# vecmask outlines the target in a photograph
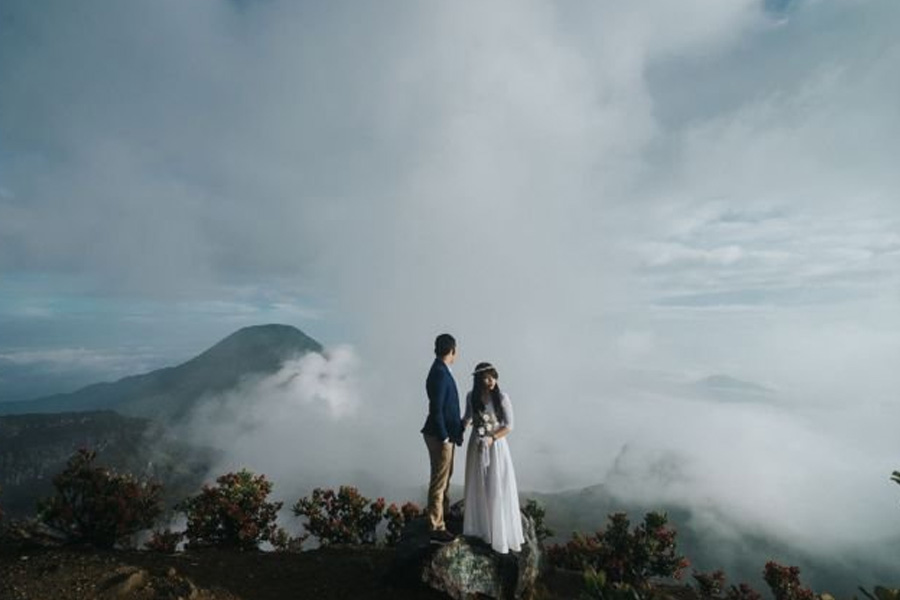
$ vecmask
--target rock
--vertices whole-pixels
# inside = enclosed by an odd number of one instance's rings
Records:
[[[112,600],[124,598],[145,587],[148,583],[149,575],[146,571],[135,567],[127,566],[116,569],[114,573],[99,585],[99,589],[103,591],[103,597]]]
[[[394,582],[411,584],[415,581],[423,582],[457,600],[465,600],[478,594],[499,599],[519,599],[531,597],[539,573],[541,552],[532,521],[527,515],[522,514],[522,520],[525,543],[520,552],[503,555],[497,553],[480,540],[460,536],[453,541],[445,544],[431,543],[429,536],[427,520],[422,518],[409,522],[404,529],[396,553],[391,575]],[[462,515],[462,502],[458,502],[451,510],[451,514]],[[448,519],[448,527],[452,532],[457,524]]]

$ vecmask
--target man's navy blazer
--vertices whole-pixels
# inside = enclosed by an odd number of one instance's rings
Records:
[[[429,372],[426,382],[426,389],[429,401],[429,412],[421,433],[436,437],[441,440],[449,439],[458,445],[462,445],[463,439],[463,429],[460,415],[459,396],[455,381],[448,367],[440,358],[436,358]]]

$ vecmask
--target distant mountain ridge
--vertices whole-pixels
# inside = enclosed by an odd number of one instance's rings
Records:
[[[321,352],[323,348],[321,344],[295,327],[277,324],[267,324],[240,329],[197,356],[177,366],[160,369],[143,374],[126,377],[115,382],[93,384],[71,393],[57,394],[29,401],[0,403],[0,414],[50,413],[99,410],[113,410],[123,415],[164,420],[176,419],[188,413],[203,395],[225,391],[234,387],[244,378],[276,373],[284,362],[310,352]]]

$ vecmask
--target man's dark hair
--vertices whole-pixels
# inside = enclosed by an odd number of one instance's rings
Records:
[[[451,334],[444,333],[437,336],[435,340],[435,355],[440,358],[442,358],[452,352],[456,347],[456,340]]]

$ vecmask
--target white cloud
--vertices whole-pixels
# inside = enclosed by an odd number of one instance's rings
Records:
[[[341,386],[340,373],[355,371],[357,401],[322,390],[307,404],[286,379],[267,382],[260,400],[270,413],[284,402],[295,416],[319,406],[310,423],[326,423],[337,410],[351,432],[332,440],[309,424],[295,440],[289,418],[256,456],[290,479],[291,464],[276,457],[299,446],[303,464],[369,465],[371,449],[411,480],[423,482],[427,466],[418,430],[424,417],[423,384],[434,334],[450,329],[460,341],[459,387],[467,388],[467,367],[484,358],[496,362],[520,421],[512,443],[523,488],[593,484],[626,442],[638,454],[682,452],[696,489],[728,506],[779,522],[815,499],[817,516],[852,511],[869,533],[884,513],[858,514],[845,494],[824,497],[812,477],[799,476],[797,489],[768,504],[794,470],[769,470],[771,435],[803,441],[783,446],[784,457],[836,486],[855,466],[868,475],[884,446],[848,451],[884,422],[840,406],[882,406],[898,387],[898,312],[898,150],[896,2],[800,2],[777,27],[757,0],[554,4],[532,0],[500,3],[311,5],[285,2],[144,5],[36,7],[26,2],[5,4],[17,25],[0,40],[0,132],[6,141],[2,184],[16,194],[0,198],[0,272],[74,273],[96,295],[173,303],[173,330],[189,327],[194,308],[217,316],[223,329],[262,314],[326,321],[357,349],[360,366],[306,365],[327,390]],[[671,382],[721,373],[776,389],[783,413],[748,405],[712,413]],[[740,503],[720,482],[719,455],[746,466],[757,484]],[[744,442],[726,453],[727,435],[697,443],[702,426],[725,429],[739,419]],[[811,433],[817,408],[830,411],[827,433]],[[252,447],[253,436],[229,429],[217,437]],[[663,381],[641,381],[621,373],[663,373]],[[840,433],[837,415],[858,420],[851,433]],[[796,521],[800,538],[814,525],[804,517]],[[669,492],[651,487],[640,492],[657,498]],[[852,535],[835,525],[833,539]],[[251,410],[239,420],[253,429]]]

